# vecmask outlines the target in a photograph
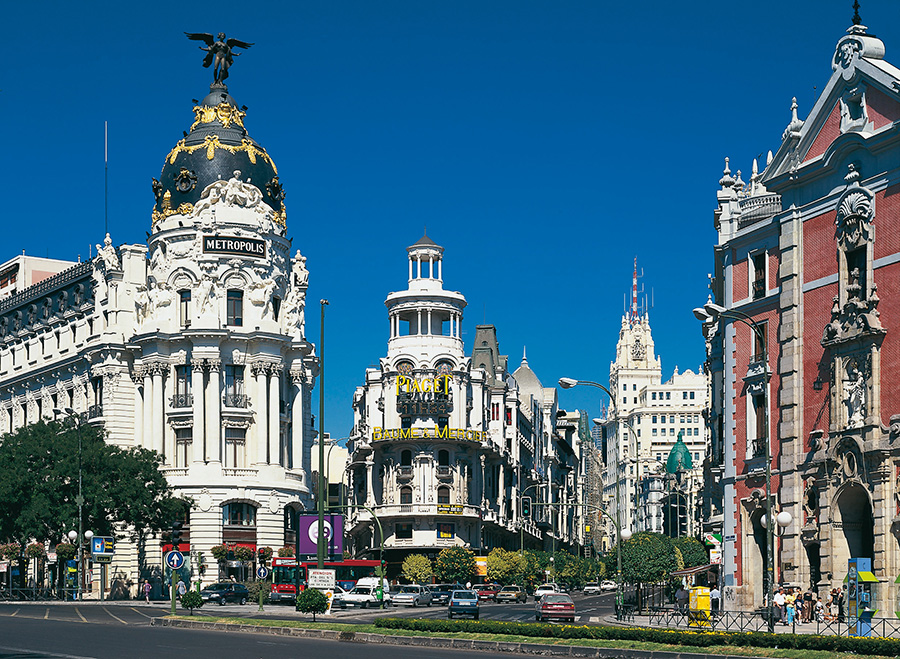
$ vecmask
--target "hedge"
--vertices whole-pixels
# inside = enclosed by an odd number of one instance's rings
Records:
[[[510,635],[544,638],[571,639],[619,640],[699,647],[724,646],[736,646],[829,651],[895,657],[900,655],[900,639],[845,637],[803,634],[773,634],[758,632],[710,632],[600,626],[555,625],[521,622],[393,618],[377,618],[374,623],[379,628],[449,633],[458,632]]]

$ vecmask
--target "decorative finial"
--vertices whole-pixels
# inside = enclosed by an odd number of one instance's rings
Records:
[[[848,185],[852,185],[857,184],[860,177],[860,173],[857,168],[855,163],[849,163],[847,167],[848,171],[844,178]]]
[[[525,365],[527,364],[526,348],[523,345],[523,353],[522,364]]]
[[[238,57],[241,53],[233,52],[233,48],[249,49],[253,44],[232,38],[227,40],[225,33],[220,32],[216,37],[208,33],[185,33],[190,40],[203,41],[207,47],[201,46],[199,48],[207,53],[203,62],[204,69],[213,66],[214,80],[211,88],[225,88],[224,82],[228,75],[228,70],[233,62],[233,57]]]
[[[723,173],[723,177],[719,181],[719,185],[725,188],[731,187],[734,183],[734,180],[731,176],[731,171],[729,165],[729,159],[727,156],[725,159],[725,167]]]
[[[769,150],[767,154],[766,165],[767,168],[772,162],[774,158],[771,150]]]
[[[854,7],[854,15],[852,19],[853,25],[861,25],[861,18],[859,14],[859,4],[858,0],[854,0],[853,9]]]

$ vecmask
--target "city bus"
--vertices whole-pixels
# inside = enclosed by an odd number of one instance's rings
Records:
[[[272,582],[270,592],[270,601],[295,601],[296,597],[297,569],[299,572],[300,589],[303,590],[307,584],[308,569],[317,569],[317,560],[305,561],[301,559],[299,568],[297,560],[292,557],[272,557]],[[360,560],[349,559],[341,561],[325,561],[324,569],[335,569],[336,584],[347,590],[352,589],[360,578],[375,576],[375,571],[379,564],[379,560]]]

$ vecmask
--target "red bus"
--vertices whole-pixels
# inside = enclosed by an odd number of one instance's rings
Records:
[[[272,581],[270,593],[270,601],[294,601],[296,597],[297,569],[299,571],[300,589],[303,590],[307,584],[308,569],[317,569],[317,561],[301,561],[298,568],[296,558],[272,557]],[[359,560],[349,559],[341,561],[325,562],[323,568],[336,570],[336,584],[347,590],[352,589],[360,578],[375,576],[375,571],[379,564],[379,560]]]

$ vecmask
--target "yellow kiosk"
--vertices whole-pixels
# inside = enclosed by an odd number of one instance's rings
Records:
[[[688,623],[689,627],[711,627],[710,616],[711,609],[710,594],[710,589],[706,587],[691,587],[690,592]]]

